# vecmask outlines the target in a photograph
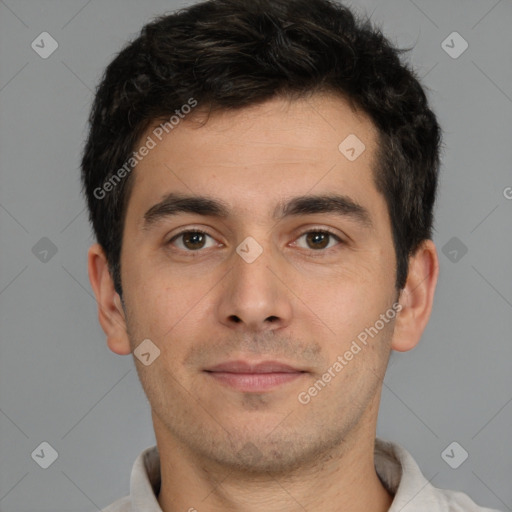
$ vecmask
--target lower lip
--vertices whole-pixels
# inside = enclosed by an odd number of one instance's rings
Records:
[[[286,372],[264,373],[241,373],[219,372],[206,372],[213,378],[223,384],[242,392],[258,392],[267,391],[295,380],[302,376],[304,372]]]

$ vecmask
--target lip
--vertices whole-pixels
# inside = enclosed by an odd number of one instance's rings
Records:
[[[264,361],[257,363],[253,363],[239,360],[226,362],[210,367],[204,370],[209,376],[221,384],[242,392],[258,392],[269,391],[299,378],[306,372],[281,362],[275,361]]]
[[[235,361],[229,361],[207,368],[206,371],[213,372],[221,372],[253,374],[278,373],[293,373],[300,372],[302,371],[284,363],[277,361],[264,361],[257,363],[252,363],[241,360],[237,360]]]

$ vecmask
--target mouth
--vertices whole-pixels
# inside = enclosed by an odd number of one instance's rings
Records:
[[[276,361],[264,361],[257,363],[251,363],[239,360],[222,363],[208,368],[203,371],[216,382],[242,392],[262,392],[271,390],[296,380],[304,376],[307,372],[286,364]]]

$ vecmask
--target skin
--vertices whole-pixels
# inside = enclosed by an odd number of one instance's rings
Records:
[[[89,277],[99,305],[99,319],[113,353],[128,355],[147,337],[160,349],[160,356],[147,367],[134,357],[139,377],[149,401],[161,463],[162,487],[158,499],[163,512],[196,509],[201,512],[226,511],[387,511],[393,499],[380,482],[374,468],[374,440],[383,379],[391,350],[406,351],[417,345],[430,315],[439,268],[435,244],[427,239],[411,258],[407,283],[399,295],[395,288],[396,264],[390,221],[384,197],[374,188],[373,171],[377,132],[372,122],[338,96],[317,94],[307,99],[290,101],[276,98],[259,105],[234,112],[218,112],[201,126],[199,110],[174,129],[137,165],[124,228],[121,266],[124,306],[114,288],[102,247],[96,244],[89,249]],[[297,379],[263,392],[243,392],[220,383],[203,370],[209,366],[237,358],[249,361],[279,360],[303,371]],[[316,213],[274,220],[271,215],[277,203],[295,196],[334,192],[349,196],[367,209],[374,227],[366,228],[351,218],[330,213]],[[170,192],[207,195],[227,202],[232,214],[225,220],[188,213],[163,218],[149,229],[144,229],[144,213]],[[401,309],[307,405],[297,401],[298,394],[309,389],[365,329],[392,307],[398,297]],[[367,148],[355,161],[349,161],[337,147],[350,134],[356,134]],[[248,235],[254,238],[264,250],[256,260],[248,264],[235,250]],[[184,229],[204,229],[212,237],[186,244],[184,238],[168,241]],[[321,229],[331,229],[344,243],[330,237],[324,244],[309,240],[307,234]]]

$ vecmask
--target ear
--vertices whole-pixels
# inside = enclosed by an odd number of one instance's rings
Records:
[[[111,351],[120,355],[127,355],[131,353],[131,349],[127,332],[125,313],[121,301],[119,294],[115,291],[113,280],[109,272],[107,259],[101,245],[95,244],[89,248],[88,255],[88,270],[90,282],[94,292],[98,306],[98,315],[99,321],[107,337],[107,343]]]
[[[405,287],[400,292],[399,301],[401,308],[396,320],[391,349],[398,351],[408,351],[415,347],[418,343],[430,317],[439,271],[439,263],[436,248],[432,240],[425,240],[409,259],[409,266],[408,275]]]

